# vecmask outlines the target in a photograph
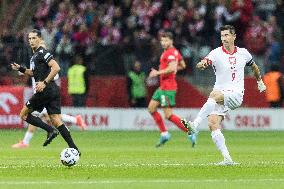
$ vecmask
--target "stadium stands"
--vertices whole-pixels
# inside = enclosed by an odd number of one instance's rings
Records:
[[[32,21],[30,25],[24,25],[15,33],[11,29],[14,19],[23,2],[18,0],[7,1],[6,11],[1,27],[3,28],[0,40],[0,74],[8,76],[0,79],[1,84],[15,84],[15,80],[7,77],[12,75],[7,65],[13,61],[28,65],[30,51],[25,44],[25,33],[30,28],[36,28],[41,29],[49,45],[62,67],[67,67],[63,64],[71,65],[73,54],[79,54],[83,56],[88,69],[92,75],[99,76],[124,76],[133,60],[137,58],[143,64],[142,68],[147,74],[152,66],[157,68],[161,51],[158,40],[159,34],[162,30],[172,30],[175,35],[175,46],[180,49],[189,67],[183,74],[194,87],[206,94],[206,90],[212,83],[212,72],[200,73],[194,69],[195,63],[206,55],[209,50],[219,45],[218,26],[229,23],[237,26],[243,23],[240,31],[244,36],[244,42],[241,37],[238,45],[248,47],[255,47],[253,37],[258,28],[256,24],[260,25],[262,29],[262,41],[264,49],[259,53],[255,53],[255,59],[264,72],[273,59],[273,63],[279,64],[283,72],[284,67],[281,62],[283,56],[283,52],[277,54],[276,42],[283,44],[283,21],[284,13],[282,0],[278,2],[245,0],[245,4],[238,4],[236,0],[224,1],[185,1],[163,1],[159,0],[143,1],[136,0],[132,1],[109,1],[93,0],[63,1],[49,0],[37,1],[37,9],[30,18],[27,14],[25,19]],[[72,47],[72,53],[67,58],[66,54],[59,54],[56,49],[63,36],[67,36],[70,40]],[[68,63],[61,61],[62,56],[68,59]],[[187,86],[186,82],[181,82],[182,88]],[[88,106],[98,105],[90,101]],[[66,72],[62,72],[60,76],[64,77]],[[119,78],[117,82],[124,82]],[[193,103],[186,106],[195,106]],[[68,105],[68,100],[63,102]],[[121,105],[115,103],[115,107]],[[27,84],[22,81],[22,85]]]

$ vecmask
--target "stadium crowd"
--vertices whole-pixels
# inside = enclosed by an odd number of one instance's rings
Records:
[[[139,60],[142,64],[143,71],[148,72],[150,68],[158,66],[161,49],[158,41],[160,32],[167,30],[172,31],[175,36],[175,45],[181,52],[188,66],[185,74],[194,74],[194,63],[207,54],[211,49],[220,45],[219,32],[219,27],[225,24],[231,24],[235,26],[239,40],[237,45],[247,47],[253,54],[261,69],[267,71],[270,64],[279,64],[283,73],[282,59],[283,53],[282,46],[283,42],[284,18],[284,4],[281,0],[155,0],[65,0],[41,0],[33,18],[33,23],[22,30],[14,33],[4,28],[0,41],[0,69],[1,75],[9,73],[9,63],[13,61],[20,63],[26,62],[28,66],[30,52],[26,42],[26,31],[31,28],[36,28],[40,29],[47,46],[56,56],[61,67],[61,75],[66,76],[68,67],[72,65],[73,56],[81,54],[90,73],[109,75],[124,75],[135,60]]]

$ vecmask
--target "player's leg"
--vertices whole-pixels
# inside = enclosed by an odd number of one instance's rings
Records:
[[[222,92],[218,91],[212,91],[209,96],[209,97],[207,101],[200,110],[196,118],[193,123],[197,128],[201,122],[211,114],[214,110],[217,103],[220,104],[224,104],[224,96]]]
[[[148,109],[149,113],[150,113],[158,126],[159,129],[161,133],[166,132],[167,132],[167,128],[166,128],[163,120],[161,114],[157,111],[157,107],[158,108],[160,104],[159,101],[153,100],[153,99],[149,102]]]
[[[148,108],[148,110],[151,115],[155,121],[160,131],[160,138],[159,143],[155,146],[158,147],[159,147],[166,143],[170,138],[170,134],[169,134],[165,125],[163,119],[161,115],[157,110],[160,104],[160,102],[152,99],[149,103]]]
[[[221,131],[220,123],[222,122],[223,118],[223,116],[217,115],[209,115],[208,120],[208,125],[211,131],[211,135],[212,139],[215,144],[217,148],[221,153],[224,159],[225,160],[217,164],[224,165],[229,165],[233,164],[233,162],[227,147],[225,142],[225,138]]]
[[[62,121],[66,123],[70,123],[78,125],[81,129],[81,130],[85,130],[86,128],[86,124],[81,115],[73,116],[66,114],[61,114]]]
[[[223,161],[217,164],[222,165],[232,165],[237,164],[233,162],[226,145],[224,135],[222,134],[220,124],[226,114],[227,111],[231,109],[232,110],[238,108],[241,104],[243,100],[243,93],[231,92],[226,91],[228,92],[223,92],[224,96],[224,105],[217,105],[216,108],[208,118],[209,127],[212,133],[211,132],[212,139],[215,144],[220,151],[224,158],[224,161]]]
[[[35,116],[31,114],[32,110],[33,109],[28,108],[25,104],[20,113],[20,115],[21,119],[32,125],[33,125],[37,127],[39,127],[43,129],[48,132],[51,132],[55,129],[45,123],[38,117]]]
[[[25,148],[29,147],[30,140],[31,140],[36,129],[36,127],[29,124],[28,127],[28,128],[24,136],[23,140],[22,140],[17,143],[12,145],[12,148]],[[35,111],[32,114],[35,116],[39,116],[40,114],[39,112]]]
[[[167,119],[172,122],[180,129],[188,134],[188,138],[192,144],[192,148],[193,146],[194,148],[197,141],[197,136],[198,132],[194,133],[189,132],[189,130],[185,127],[180,118],[180,117],[174,114],[173,113],[171,108],[169,107],[165,108],[163,108],[164,113],[166,118]]]
[[[185,132],[188,132],[188,129],[184,127],[185,126],[181,123],[181,119],[178,116],[173,114],[172,107],[174,107],[176,104],[175,100],[176,92],[177,91],[164,91],[164,95],[162,96],[161,105],[163,108],[164,114],[166,119],[167,119],[172,122],[180,129]]]
[[[162,92],[160,89],[157,89],[153,95],[151,101],[149,102],[148,109],[149,112],[152,116],[158,126],[161,133],[166,132],[167,132],[167,130],[165,126],[164,122],[161,115],[160,114],[157,110],[160,105],[160,103]]]
[[[170,138],[170,134],[168,132],[161,115],[157,110],[160,105],[161,98],[162,94],[162,91],[159,89],[157,89],[153,95],[151,101],[149,102],[148,109],[149,112],[155,121],[159,129],[161,134],[160,136],[160,140],[158,144],[155,146],[157,147],[161,146],[167,142]]]
[[[203,120],[209,116],[214,110],[217,104],[224,104],[224,95],[222,92],[218,91],[212,91],[208,99],[204,105],[203,105],[194,121],[193,122],[189,122],[184,119],[181,120],[185,127],[189,129],[193,133],[195,133],[197,128]]]
[[[61,115],[59,114],[49,114],[49,118],[50,116],[51,121],[56,128],[57,126],[57,128],[61,135],[67,143],[70,148],[74,148],[78,150],[79,151],[77,146],[75,144],[73,140],[69,130],[68,129],[62,121],[61,119]]]
[[[181,121],[180,117],[174,114],[173,113],[172,108],[168,107],[164,107],[166,108],[163,108],[164,114],[166,119],[167,119],[173,123],[181,130],[187,133],[188,131],[188,129],[184,127],[184,126],[181,122]]]
[[[36,130],[36,127],[32,125],[29,125],[24,137],[23,142],[24,144],[29,145],[30,142]]]
[[[23,140],[22,140],[17,143],[12,145],[12,148],[25,148],[29,147],[30,140],[31,140],[36,129],[36,127],[32,125],[29,124],[28,128],[24,136]]]
[[[61,118],[63,122],[68,123],[72,123],[77,125],[82,129],[80,130],[84,130],[86,129],[86,125],[84,121],[81,116],[82,115],[77,115],[76,117],[69,115],[65,114],[61,114]],[[50,118],[47,112],[46,108],[44,108],[44,109],[39,115],[40,118],[44,120],[47,124],[52,125],[51,120],[50,122]]]

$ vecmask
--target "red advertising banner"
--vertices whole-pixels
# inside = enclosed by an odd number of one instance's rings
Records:
[[[24,94],[24,87],[4,86],[0,86],[0,129],[5,128],[22,128],[24,127],[23,122],[20,117],[19,114],[23,106],[24,102],[23,98]]]

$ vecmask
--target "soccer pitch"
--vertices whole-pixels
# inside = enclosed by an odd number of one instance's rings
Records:
[[[48,147],[41,147],[46,136],[44,132],[38,132],[33,139],[29,148],[25,149],[11,149],[11,145],[23,137],[24,131],[0,130],[1,139],[0,156],[0,188],[6,189],[15,188],[28,189],[39,188],[98,188],[102,189],[107,188],[123,189],[128,188],[151,188],[155,189],[176,188],[216,188],[220,189],[235,188],[284,188],[284,132],[234,132],[224,131],[232,158],[241,165],[224,167],[211,164],[222,160],[221,156],[211,140],[210,132],[200,132],[196,148],[192,148],[185,134],[177,131],[171,133],[173,138],[164,146],[157,149],[155,145],[159,138],[159,133],[151,131],[139,131],[135,132],[121,131],[105,132],[107,131],[85,132],[76,131],[72,132],[74,138],[82,152],[82,156],[77,166],[69,168],[62,165],[59,161],[59,154],[66,145],[61,137],[56,138]]]

